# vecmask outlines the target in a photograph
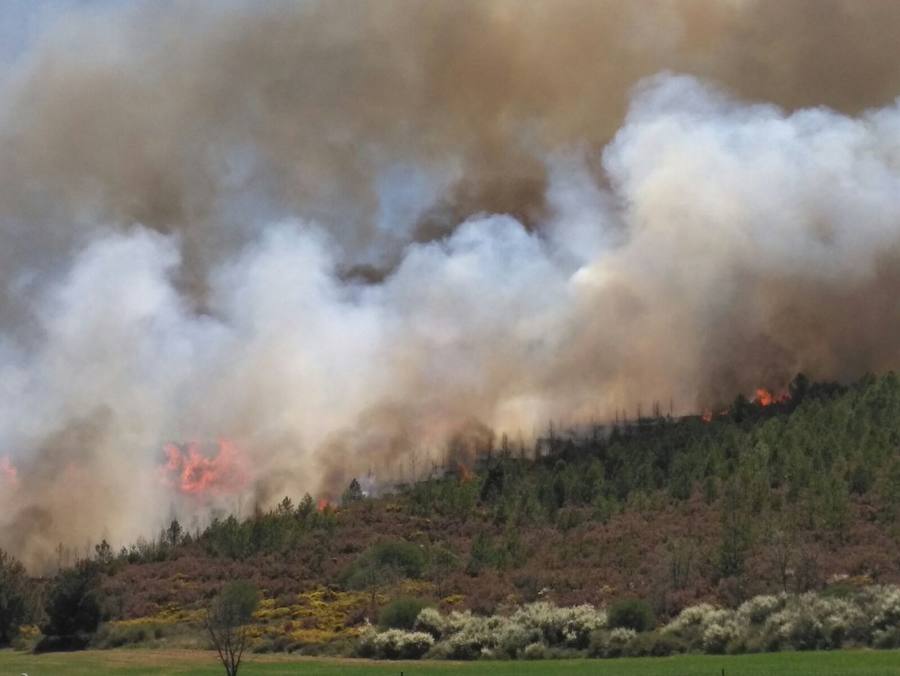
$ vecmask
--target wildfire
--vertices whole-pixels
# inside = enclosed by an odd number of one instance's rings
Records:
[[[790,396],[786,391],[776,397],[770,390],[763,388],[757,388],[755,391],[755,395],[753,401],[760,406],[765,407],[780,403],[784,403],[790,400]]]
[[[166,462],[162,469],[163,481],[185,495],[218,495],[235,493],[246,487],[248,480],[245,461],[236,445],[232,441],[220,440],[215,445],[215,450],[205,454],[199,442],[181,444],[169,443],[164,446]]]
[[[324,498],[320,498],[317,503],[317,512],[323,512],[330,507],[330,503],[328,499]]]
[[[764,407],[768,406],[774,403],[775,400],[773,394],[768,390],[764,388],[756,388],[754,401],[758,404]]]
[[[761,407],[768,407],[777,404],[782,404],[790,401],[791,397],[786,391],[776,396],[771,390],[761,387],[755,389],[754,395],[751,401]],[[716,413],[711,409],[706,408],[701,412],[700,419],[705,423],[711,423],[715,417],[728,415],[732,409],[727,408]]]

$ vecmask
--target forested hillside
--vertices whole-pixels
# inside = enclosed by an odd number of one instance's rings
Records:
[[[620,596],[643,596],[664,614],[702,597],[734,602],[759,591],[816,588],[837,576],[900,580],[900,555],[895,544],[900,513],[900,381],[893,373],[880,377],[868,376],[850,386],[811,384],[801,375],[792,383],[787,397],[768,406],[739,397],[731,407],[707,421],[700,417],[643,419],[607,432],[598,428],[579,437],[547,436],[535,448],[511,448],[503,439],[494,447],[481,448],[475,466],[398,489],[397,493],[378,498],[364,497],[354,482],[338,504],[320,509],[309,495],[294,503],[289,496],[275,510],[240,521],[233,517],[215,521],[198,535],[183,532],[177,523],[157,541],[141,543],[122,552],[106,585],[123,617],[145,614],[170,601],[192,604],[228,570],[243,569],[273,595],[314,585],[363,587],[388,580],[383,571],[364,581],[351,574],[376,544],[413,543],[419,553],[411,565],[391,575],[431,581],[435,597],[460,596],[459,603],[485,610],[509,598],[529,600],[543,593],[562,603],[601,602]],[[159,578],[178,577],[179,584],[159,584]]]
[[[484,614],[543,598],[564,605],[588,603],[605,606],[623,599],[641,599],[660,620],[702,600],[733,606],[756,594],[900,582],[900,378],[867,376],[853,385],[812,384],[800,375],[780,400],[751,402],[741,397],[719,414],[675,419],[655,417],[572,435],[549,434],[530,449],[509,444],[505,439],[478,448],[472,464],[376,498],[366,497],[355,480],[339,501],[323,507],[310,496],[287,498],[276,508],[242,520],[230,515],[192,534],[175,522],[157,538],[114,552],[104,543],[98,544],[92,569],[98,570],[102,613],[106,620],[171,617],[190,618],[228,578],[248,578],[263,591],[269,611],[304,618],[287,632],[307,643],[331,641],[360,626],[391,598],[410,595],[445,609],[469,608]]]

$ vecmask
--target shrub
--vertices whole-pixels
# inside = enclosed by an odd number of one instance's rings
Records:
[[[360,555],[343,574],[343,581],[352,588],[361,589],[371,588],[395,577],[419,579],[424,572],[426,560],[425,554],[419,546],[403,541],[388,541],[375,544]]]
[[[11,641],[10,646],[14,650],[22,652],[34,652],[36,646],[42,638],[39,628],[35,625],[25,625],[20,627],[16,638]]]
[[[21,563],[0,549],[0,647],[7,645],[18,635],[20,625],[24,624],[29,614],[27,591],[28,581],[24,568]]]
[[[458,631],[449,634],[449,638],[445,639],[447,656],[453,659],[476,659],[482,655],[485,649],[490,650],[496,649],[502,641],[504,636],[508,636],[509,628],[509,619],[500,616],[480,617],[468,615],[468,621],[463,624]]]
[[[716,653],[754,652],[783,649],[833,649],[848,645],[871,645],[883,648],[900,647],[900,630],[894,618],[900,616],[900,588],[872,586],[843,596],[816,594],[761,596],[750,599],[734,610],[702,604],[686,608],[674,619],[658,631],[646,630],[652,624],[638,602],[631,601],[617,604],[609,613],[588,605],[562,608],[541,601],[520,607],[509,615],[477,616],[468,611],[443,614],[432,608],[422,608],[413,626],[418,631],[432,637],[431,658],[476,659],[487,657],[536,658],[539,654],[547,658],[570,654],[587,648],[588,654],[598,657],[649,655],[660,656],[689,651]]]
[[[528,646],[536,644],[543,645],[541,632],[533,628],[530,628],[510,622],[504,629],[503,633],[499,640],[498,651],[501,654],[511,659],[515,659],[524,653]]]
[[[743,603],[738,609],[738,613],[742,619],[750,624],[762,624],[770,615],[784,607],[787,597],[784,593],[779,595],[765,595],[757,596]]]
[[[423,656],[434,644],[433,636],[424,632],[412,632],[399,629],[390,629],[383,632],[377,633],[371,630],[361,637],[358,647],[358,651],[361,656],[385,659],[417,659]]]
[[[436,639],[440,639],[445,631],[447,626],[447,621],[437,608],[427,607],[421,610],[415,621],[413,628],[418,631],[423,631],[430,634]]]
[[[606,625],[607,617],[605,611],[599,611],[589,604],[561,608],[545,602],[538,602],[524,606],[516,611],[510,618],[513,623],[528,629],[538,630],[543,637],[547,646],[562,646],[582,649],[587,647],[592,633]]]
[[[539,643],[549,650],[583,649],[588,646],[592,632],[606,626],[606,613],[589,605],[561,608],[545,602],[539,602],[520,607],[509,616],[496,615],[485,617],[474,616],[469,612],[454,612],[445,616],[433,609],[423,609],[416,620],[415,629],[425,632],[439,640],[432,656],[458,659],[475,659],[486,656],[505,656],[511,658],[522,656],[529,645]]]
[[[892,628],[875,631],[873,637],[873,645],[878,648],[885,649],[891,649],[900,648],[900,625]]]
[[[894,587],[890,587],[878,586],[869,591],[873,597],[874,605],[871,622],[872,627],[876,629],[882,629],[895,627],[900,625],[900,588]]]
[[[413,630],[420,612],[427,606],[427,602],[421,599],[407,597],[396,599],[383,608],[379,614],[379,625],[383,628],[391,628]]]
[[[527,645],[524,649],[522,654],[525,659],[534,660],[545,659],[547,655],[547,648],[543,643],[535,642]]]
[[[652,656],[661,657],[686,652],[684,642],[674,635],[658,631],[651,631],[635,635],[624,648],[626,656]]]
[[[652,629],[655,625],[655,618],[653,612],[648,604],[640,599],[624,599],[613,604],[609,610],[608,623],[611,628],[620,628],[631,629],[638,633]]]
[[[36,648],[42,651],[73,649],[81,649],[87,645],[89,635],[96,631],[101,618],[101,610],[99,598],[99,575],[97,567],[92,562],[83,562],[74,567],[60,572],[57,576],[50,591],[46,608],[47,621],[40,630],[47,636]]]
[[[637,636],[637,632],[632,629],[626,628],[615,628],[610,631],[597,631],[592,635],[589,648],[589,655],[597,657],[619,657],[625,654],[628,646]]]
[[[703,633],[702,640],[703,648],[705,652],[715,654],[723,654],[730,643],[737,638],[740,632],[736,624],[732,622],[726,622],[721,624],[713,623],[707,626]]]
[[[91,647],[104,649],[121,647],[127,645],[140,644],[150,640],[162,638],[166,633],[163,625],[153,622],[143,622],[139,623],[112,623],[102,625],[91,641]]]

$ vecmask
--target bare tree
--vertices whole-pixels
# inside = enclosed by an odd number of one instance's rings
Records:
[[[244,581],[235,581],[227,584],[213,601],[207,610],[205,625],[215,648],[228,676],[237,676],[243,654],[247,646],[249,636],[247,626],[259,602],[259,593],[251,583]]]
[[[788,529],[779,528],[773,531],[769,539],[770,549],[770,558],[783,592],[787,592],[789,581],[795,561],[797,542],[796,534]]]
[[[409,455],[409,459],[411,471],[410,483],[415,483],[418,478],[417,468],[419,457],[419,451],[417,447],[413,446],[410,450]]]

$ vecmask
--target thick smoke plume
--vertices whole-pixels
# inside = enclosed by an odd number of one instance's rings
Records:
[[[759,386],[780,388],[800,369],[820,378],[847,378],[900,363],[900,103],[900,4],[821,0],[641,2],[617,1],[231,2],[154,2],[71,7],[49,20],[0,75],[0,544],[39,568],[53,559],[54,548],[107,537],[117,544],[154,531],[173,514],[186,517],[222,503],[221,491],[178,491],[177,486],[205,487],[216,478],[193,472],[221,470],[247,506],[307,491],[335,492],[370,468],[386,476],[505,430],[513,435],[554,419],[604,418],[617,408],[671,398],[681,413],[713,405]]]

